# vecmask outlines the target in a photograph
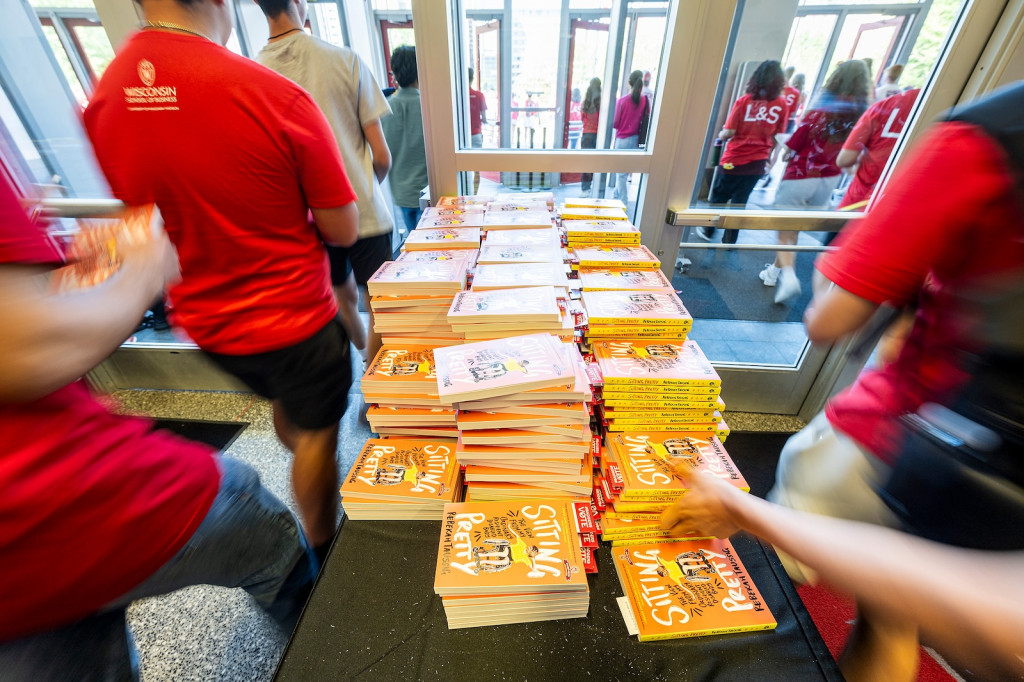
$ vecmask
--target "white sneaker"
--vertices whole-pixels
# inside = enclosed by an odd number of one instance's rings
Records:
[[[704,226],[698,226],[696,231],[696,235],[701,239],[709,242],[713,239],[716,228]]]
[[[768,263],[759,274],[759,277],[766,287],[775,287],[780,273],[782,268],[777,267],[772,263]]]
[[[781,269],[776,290],[775,302],[780,303],[801,293],[802,289],[799,281],[792,267],[786,267]]]

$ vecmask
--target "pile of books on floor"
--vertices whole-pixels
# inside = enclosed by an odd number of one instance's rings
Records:
[[[728,539],[697,540],[660,541],[615,548],[613,552],[613,562],[625,597],[619,600],[631,634],[644,641],[774,629],[777,623]]]
[[[660,515],[686,491],[682,474],[691,475],[706,471],[729,482],[747,493],[750,487],[729,456],[721,441],[713,434],[676,431],[638,431],[608,433],[602,465],[602,494],[607,504],[603,513],[601,538],[617,545],[648,538],[668,537],[660,527]]]
[[[438,349],[435,353],[439,397],[443,404],[457,406],[459,438],[456,456],[465,467],[469,501],[545,498],[586,501],[592,489],[592,469],[588,456],[591,446],[590,415],[584,402],[593,397],[575,344],[564,344],[551,334],[531,334]]]
[[[347,517],[356,520],[441,520],[445,505],[461,499],[461,481],[460,468],[454,455],[455,440],[418,440],[391,438],[368,440],[341,485],[342,503]]]
[[[435,593],[442,597],[449,629],[585,617],[589,609],[589,588],[571,504],[550,500],[530,500],[506,502],[449,504],[444,507],[434,585]]]
[[[466,289],[469,271],[473,267],[477,250],[441,250],[403,253],[398,259],[384,263],[370,279],[367,285],[373,317],[374,330],[382,335],[384,343],[412,344],[437,346],[462,342],[462,336],[452,330],[447,320],[447,312],[456,294]]]
[[[601,417],[605,430],[615,432],[641,429],[649,431],[684,431],[715,434],[723,441],[729,432],[722,415],[725,405],[720,396],[721,379],[694,340],[686,340],[681,343],[671,339],[631,340],[631,339],[596,341],[592,350],[601,373]]]
[[[449,438],[455,439],[458,434],[455,408],[442,404],[438,395],[433,346],[397,345],[385,343],[376,356],[369,364],[361,380],[361,386],[365,402],[369,404],[367,419],[373,432],[383,436]]]
[[[678,342],[684,341],[692,325],[692,317],[674,291],[623,291],[583,291],[581,298],[588,320],[586,336],[590,344],[603,340],[633,339],[669,339]]]
[[[467,342],[498,339],[513,335],[522,335],[536,333],[549,333],[557,335],[564,341],[574,341],[575,319],[568,312],[567,289],[547,286],[476,290],[460,292],[456,295],[447,314],[447,320],[453,331],[462,334]]]

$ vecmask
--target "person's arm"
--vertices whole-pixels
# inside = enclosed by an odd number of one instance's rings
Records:
[[[312,208],[311,209],[317,228],[325,242],[335,246],[348,247],[356,242],[358,235],[358,211],[356,203],[352,202],[342,206],[322,209]]]
[[[688,491],[662,516],[662,527],[675,535],[695,534],[725,537],[741,529],[756,534],[819,573],[824,580],[894,620],[915,622],[921,629],[924,641],[944,654],[979,667],[992,676],[1024,675],[1024,601],[1014,597],[1024,576],[1024,552],[984,552],[941,545],[883,527],[808,514],[779,506],[743,492],[708,473],[687,476]]]
[[[481,103],[480,116],[481,114],[481,123],[484,124],[488,123],[486,113],[487,109],[486,101],[481,91],[479,95]]]
[[[724,141],[730,139],[736,135],[736,129],[723,128],[718,134],[718,138]]]
[[[815,269],[814,286],[814,295],[804,314],[804,322],[808,339],[815,344],[824,344],[831,343],[857,330],[872,317],[879,305],[855,295],[837,286],[833,286],[822,274]]]
[[[852,168],[857,162],[861,152],[858,150],[852,149],[848,149],[844,147],[837,156],[835,163],[839,168]]]
[[[177,256],[163,230],[159,228],[148,243],[135,246],[119,245],[123,261],[119,270],[100,285],[87,289],[58,294],[51,290],[46,267],[8,264],[0,266],[0,374],[0,402],[22,402],[40,398],[76,380],[104,360],[133,332],[146,310],[177,276]]]
[[[383,182],[391,167],[391,154],[384,136],[382,125],[379,119],[363,126],[363,132],[372,154],[372,164],[375,176],[378,182]]]

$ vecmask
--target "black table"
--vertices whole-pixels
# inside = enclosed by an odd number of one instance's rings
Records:
[[[440,524],[436,522],[403,522],[347,521],[343,526],[275,675],[279,682],[348,679],[383,680],[672,680],[843,680],[835,664],[773,550],[756,539],[737,535],[734,545],[779,624],[774,631],[642,643],[628,633],[614,598],[622,595],[611,560],[611,547],[604,544],[598,552],[599,573],[590,577],[591,604],[588,618],[454,630],[448,630],[441,601],[432,591]]]

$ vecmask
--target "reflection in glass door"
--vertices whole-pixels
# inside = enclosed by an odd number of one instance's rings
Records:
[[[384,59],[389,87],[396,88],[396,84],[391,69],[391,55],[394,49],[403,45],[415,45],[415,38],[412,21],[396,22],[384,19],[379,22]]]
[[[483,147],[491,148],[500,146],[501,126],[503,122],[501,118],[501,21],[497,19],[483,23],[477,23],[473,28],[475,52],[472,59],[477,77],[477,87],[484,96],[484,101],[487,107],[483,127]],[[470,87],[475,87],[471,82]]]

